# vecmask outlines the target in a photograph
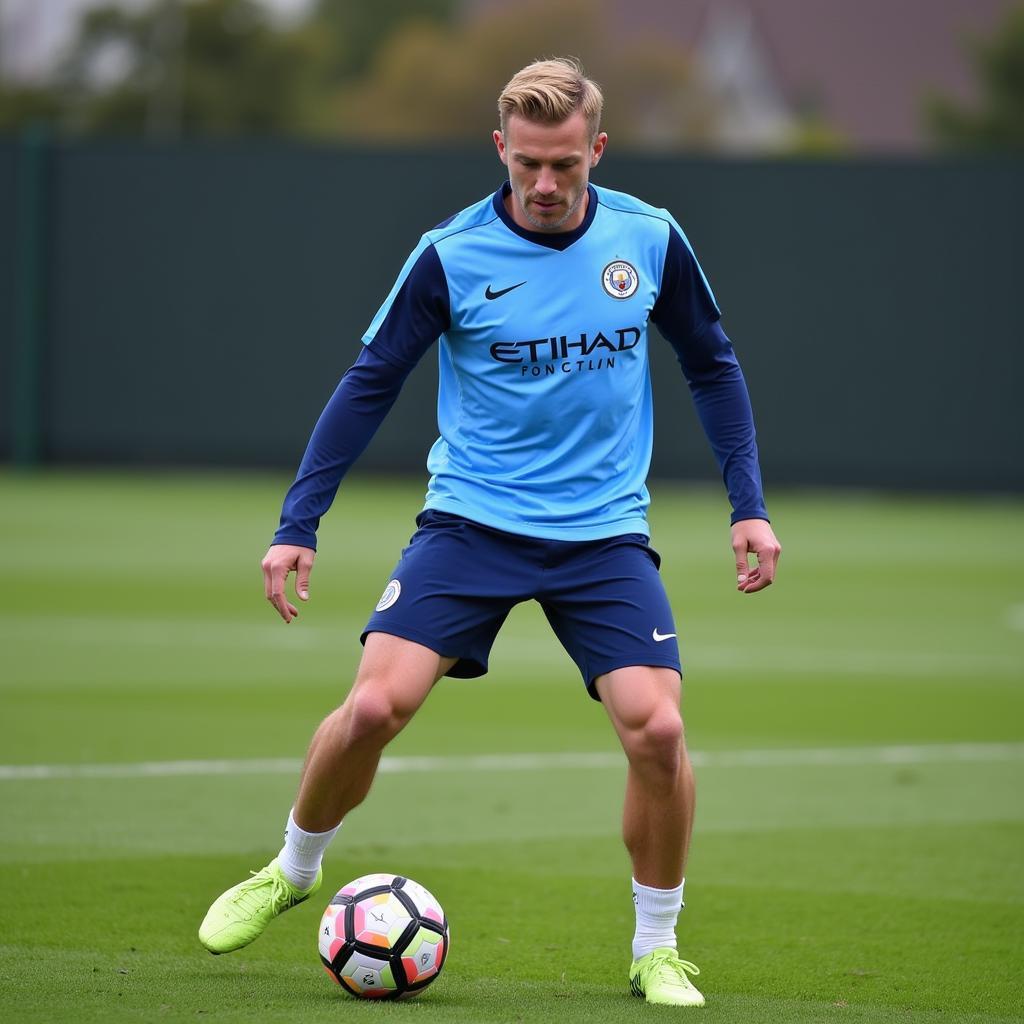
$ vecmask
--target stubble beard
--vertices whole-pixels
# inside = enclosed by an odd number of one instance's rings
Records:
[[[577,212],[587,191],[586,185],[582,186],[562,217],[555,221],[543,220],[532,215],[529,210],[524,193],[513,185],[512,189],[523,215],[530,224],[537,229],[545,232],[556,231],[562,228]]]

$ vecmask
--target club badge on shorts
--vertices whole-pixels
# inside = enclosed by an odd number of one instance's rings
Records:
[[[376,606],[375,611],[380,612],[385,611],[396,603],[400,596],[401,592],[401,585],[399,579],[393,579],[388,582],[383,593]]]
[[[637,272],[634,266],[627,261],[617,260],[607,264],[602,273],[602,284],[607,294],[616,299],[629,299],[637,290],[639,281]]]

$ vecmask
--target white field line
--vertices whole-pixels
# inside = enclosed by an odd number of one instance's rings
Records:
[[[898,746],[776,749],[705,752],[690,752],[694,765],[703,768],[730,767],[868,766],[882,765],[1013,762],[1024,761],[1024,743],[966,743],[939,745],[902,745]],[[136,763],[0,765],[0,781],[20,781],[66,779],[161,778],[188,776],[298,775],[303,761],[293,758],[237,760],[190,760]],[[619,752],[568,753],[382,757],[379,770],[384,774],[487,771],[494,772],[539,771],[560,768],[603,768],[623,766],[624,758]]]

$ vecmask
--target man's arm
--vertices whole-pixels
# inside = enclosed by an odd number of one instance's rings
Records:
[[[287,624],[299,612],[287,599],[284,586],[291,571],[297,573],[296,590],[301,601],[308,600],[309,578],[315,554],[318,523],[332,503],[343,476],[363,451],[394,403],[409,372],[451,323],[447,283],[441,263],[432,245],[424,240],[411,256],[364,338],[364,347],[353,366],[346,372],[314,428],[296,477],[284,500],[279,528],[262,563],[266,596]]]
[[[270,548],[262,562],[266,596],[287,624],[299,611],[286,597],[285,584],[290,573],[296,572],[296,592],[302,601],[308,600],[309,580],[316,549],[316,533],[321,517],[332,503],[343,476],[366,447],[397,398],[410,369],[395,366],[379,356],[369,347],[364,347],[353,366],[347,371],[318,419],[295,479],[284,500],[280,524]]]
[[[321,518],[333,501],[342,478],[366,447],[397,398],[411,367],[397,366],[382,356],[371,346],[364,346],[354,364],[344,375],[315,425],[296,476],[284,499],[280,523],[273,540],[273,545],[294,545],[316,550],[316,533]]]
[[[737,588],[747,594],[761,590],[773,581],[780,548],[769,523],[763,495],[752,410],[747,387],[730,341],[721,326],[719,309],[696,260],[683,235],[671,224],[659,296],[650,318],[673,347],[693,397],[697,412],[723,475],[732,508],[732,544],[736,556]],[[748,553],[757,556],[757,567],[748,568]]]
[[[745,381],[730,341],[717,318],[708,322],[693,336],[683,341],[669,337],[691,392],[697,413],[721,470],[732,508],[731,522],[768,518],[763,495],[752,409]]]

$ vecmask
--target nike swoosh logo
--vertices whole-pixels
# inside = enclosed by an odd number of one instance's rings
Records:
[[[486,299],[491,300],[497,299],[513,290],[526,284],[528,282],[524,281],[504,289],[493,292],[489,284],[485,291],[485,295]]]
[[[660,634],[656,627],[652,634],[654,641],[661,642],[671,638],[677,637],[677,633]]]

